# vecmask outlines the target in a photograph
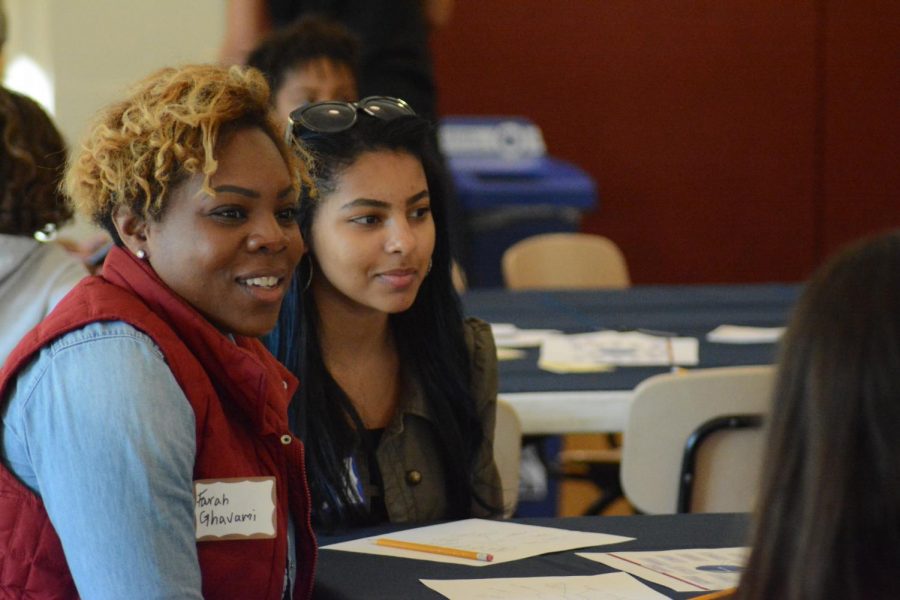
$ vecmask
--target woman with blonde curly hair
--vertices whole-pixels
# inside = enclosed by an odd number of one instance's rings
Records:
[[[287,405],[298,382],[255,339],[274,327],[287,285],[304,247],[296,219],[299,186],[309,175],[285,142],[269,112],[267,84],[257,71],[196,66],[159,71],[138,84],[127,98],[101,112],[67,171],[66,187],[76,207],[105,228],[115,241],[99,275],[87,278],[14,350],[0,374],[3,466],[0,470],[0,590],[15,595],[61,598],[305,598],[310,596],[315,555],[301,443],[288,430]]]
[[[65,168],[66,148],[61,136],[47,114],[33,100],[0,87],[0,365],[19,340],[51,310],[74,285],[87,274],[86,269],[51,239],[56,229],[69,221],[73,215],[63,195],[58,189]]]

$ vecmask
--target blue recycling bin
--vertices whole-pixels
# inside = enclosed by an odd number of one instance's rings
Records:
[[[470,287],[503,287],[501,260],[504,251],[515,242],[535,234],[579,231],[582,214],[597,208],[597,186],[591,177],[575,165],[548,156],[540,130],[533,122],[521,117],[447,117],[442,120],[439,131],[441,150],[445,154],[465,223],[466,247],[463,264]]]

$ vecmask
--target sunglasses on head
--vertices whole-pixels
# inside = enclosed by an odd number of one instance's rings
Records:
[[[391,120],[398,117],[417,114],[403,99],[386,96],[370,96],[355,102],[331,101],[319,102],[305,105],[291,112],[288,135],[299,132],[301,128],[320,133],[335,133],[347,130],[353,127],[357,120],[360,111],[370,116],[385,120]]]

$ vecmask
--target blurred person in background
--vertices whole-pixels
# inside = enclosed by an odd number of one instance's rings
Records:
[[[307,16],[292,24],[267,36],[251,53],[247,61],[248,65],[258,69],[265,75],[271,89],[271,101],[279,117],[287,126],[291,111],[305,104],[329,100],[350,101],[358,99],[359,42],[355,36],[337,22],[313,16]]]
[[[27,332],[45,317],[72,287],[88,274],[86,268],[53,240],[57,230],[72,219],[72,211],[59,187],[64,171],[66,159],[66,147],[60,134],[49,117],[37,103],[30,98],[0,87],[0,366],[12,349]],[[2,18],[0,18],[0,35],[2,35]]]
[[[229,0],[226,10],[226,30],[220,55],[224,64],[243,64],[251,51],[268,32],[286,27],[302,16],[314,14],[339,21],[360,38],[361,45],[359,96],[384,95],[399,97],[407,101],[418,114],[432,121],[436,118],[436,91],[428,39],[430,30],[444,25],[450,20],[454,0]]]

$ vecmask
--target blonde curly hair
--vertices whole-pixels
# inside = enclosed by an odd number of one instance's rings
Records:
[[[117,207],[126,206],[143,218],[159,220],[171,189],[190,176],[203,173],[203,192],[212,195],[210,179],[218,167],[213,153],[222,134],[246,127],[259,127],[271,138],[288,166],[292,181],[297,190],[312,185],[306,156],[302,149],[289,147],[283,139],[280,127],[270,111],[268,86],[262,74],[255,69],[235,66],[227,68],[211,65],[192,65],[183,67],[162,69],[136,84],[126,99],[103,110],[89,129],[78,153],[72,158],[66,173],[64,186],[76,210],[89,216],[121,243],[112,220],[112,214]]]

